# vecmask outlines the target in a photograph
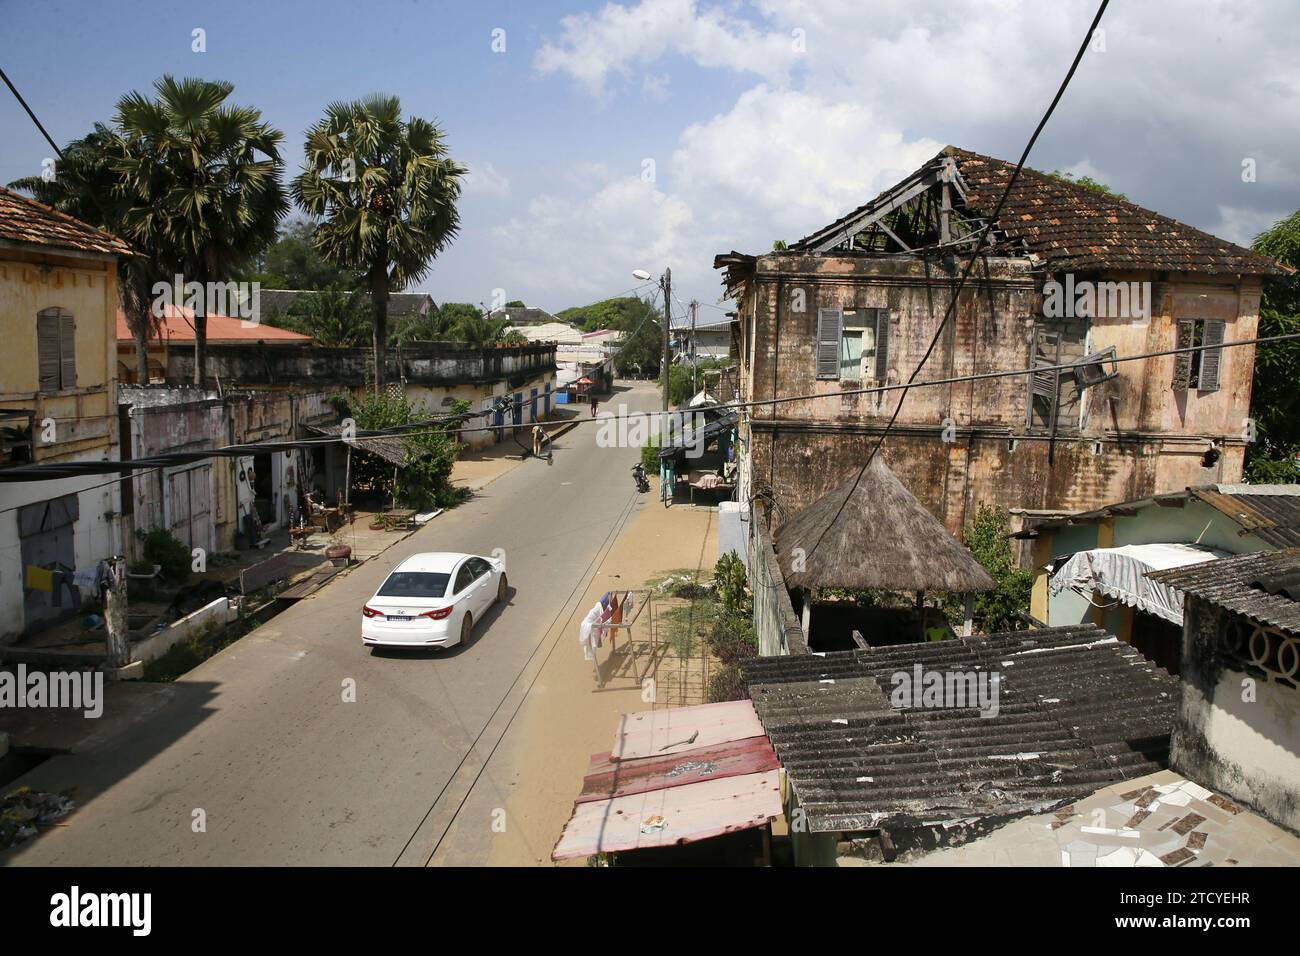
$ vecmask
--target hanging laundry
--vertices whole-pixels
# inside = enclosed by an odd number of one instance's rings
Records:
[[[74,572],[54,571],[52,575],[52,607],[59,608],[63,607],[63,593],[66,587],[69,598],[68,607],[79,610],[81,605],[81,595],[75,586],[73,580]]]
[[[605,610],[602,604],[598,602],[588,612],[580,624],[580,633],[579,638],[583,651],[585,660],[592,661],[595,657],[595,650],[599,645],[596,624]]]
[[[27,565],[25,573],[26,588],[51,593],[54,588],[53,571],[34,565]]]

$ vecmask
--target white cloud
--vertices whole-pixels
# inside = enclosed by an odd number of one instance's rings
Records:
[[[608,3],[595,14],[584,13],[562,18],[560,39],[543,43],[533,63],[541,74],[564,73],[596,94],[604,94],[610,73],[627,75],[672,54],[687,57],[702,66],[758,75],[770,80],[781,80],[798,57],[789,33],[764,32],[720,7],[703,8],[694,0],[641,0],[633,6]]]
[[[510,191],[510,180],[491,163],[487,161],[468,163],[469,170],[463,181],[463,188],[466,195],[481,196],[498,199],[509,197]]]
[[[710,118],[683,116],[671,162],[659,161],[659,183],[647,184],[588,157],[555,176],[521,214],[491,233],[492,244],[556,307],[622,290],[631,269],[671,267],[682,296],[714,301],[719,288],[711,257],[726,250],[763,251],[776,239],[794,240],[854,208],[914,169],[948,143],[1014,160],[1058,86],[1096,8],[1095,0],[1073,0],[1049,5],[1023,0],[975,0],[961,7],[938,1],[760,0],[706,4],[689,0],[639,0],[565,18],[534,59],[537,72],[572,82],[600,98],[627,94],[653,100],[672,83],[680,62],[754,80],[728,107]],[[1300,203],[1300,170],[1280,158],[1300,154],[1300,125],[1289,122],[1300,81],[1294,62],[1300,25],[1283,0],[1262,0],[1245,11],[1219,4],[1194,17],[1170,1],[1113,7],[1105,17],[1106,51],[1089,52],[1029,162],[1038,168],[1066,170],[1107,183],[1143,204],[1242,244]],[[1243,156],[1259,160],[1259,182],[1243,186],[1239,171]],[[802,31],[804,53],[791,45],[793,31]]]

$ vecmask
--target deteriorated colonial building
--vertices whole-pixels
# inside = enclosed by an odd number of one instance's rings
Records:
[[[756,406],[749,421],[741,500],[768,497],[782,520],[814,500],[863,462],[900,402],[901,390],[855,395],[855,390],[904,382],[916,371],[951,302],[962,269],[983,230],[992,232],[918,381],[1041,367],[1044,371],[912,389],[882,450],[887,462],[914,494],[958,535],[982,502],[1034,512],[1069,513],[1196,485],[1240,480],[1255,348],[1242,346],[1115,363],[1112,358],[1255,337],[1263,277],[1287,271],[1271,260],[1115,197],[1025,168],[995,222],[990,220],[1015,166],[950,146],[894,188],[786,249],[756,256],[731,252],[714,260],[739,308],[743,401],[815,394],[817,399]]]

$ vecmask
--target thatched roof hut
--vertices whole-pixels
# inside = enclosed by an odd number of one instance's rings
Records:
[[[855,473],[784,523],[775,534],[775,547],[789,588],[877,589],[898,592],[943,591],[958,593],[992,590],[996,584],[971,553],[914,497],[876,453],[859,481]],[[804,560],[794,562],[795,549],[803,549]]]

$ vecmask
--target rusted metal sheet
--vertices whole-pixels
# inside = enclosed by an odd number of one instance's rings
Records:
[[[600,852],[614,852],[682,844],[764,825],[783,812],[777,770],[720,779],[578,804],[551,856],[556,861],[588,856]]]
[[[779,767],[776,755],[766,737],[754,737],[713,747],[697,749],[660,759],[654,758],[630,761],[612,760],[609,753],[593,754],[578,803],[585,803],[692,784],[703,781],[765,772]]]
[[[746,700],[667,709],[660,709],[623,715],[611,752],[612,759],[623,761],[640,758],[665,756],[751,737],[764,736],[764,731],[751,702]]]

